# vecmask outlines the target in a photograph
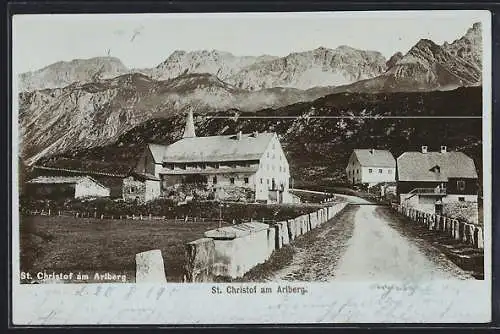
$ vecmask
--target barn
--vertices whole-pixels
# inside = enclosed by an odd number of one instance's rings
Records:
[[[28,194],[33,197],[48,199],[63,199],[94,197],[110,197],[110,189],[106,187],[94,179],[88,176],[40,176],[27,182],[28,190]]]

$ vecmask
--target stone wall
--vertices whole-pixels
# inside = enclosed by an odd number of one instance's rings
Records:
[[[186,266],[186,281],[191,282],[212,282],[216,276],[222,276],[234,278],[241,277],[255,266],[268,260],[273,252],[289,244],[298,237],[308,232],[333,218],[346,207],[348,203],[338,203],[332,206],[320,209],[315,212],[270,225],[261,223],[246,223],[222,228],[205,232],[206,237],[186,244],[187,261]]]
[[[478,204],[477,202],[469,202],[466,201],[462,202],[457,202],[447,203],[443,205],[443,215],[455,218],[459,220],[468,222],[474,224],[478,224],[479,217]]]

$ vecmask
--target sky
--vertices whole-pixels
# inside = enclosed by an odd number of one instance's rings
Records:
[[[118,58],[129,68],[143,68],[154,67],[166,59],[174,50],[214,50],[227,51],[239,56],[256,56],[265,54],[283,57],[291,53],[311,50],[319,47],[334,48],[341,45],[348,45],[355,48],[380,51],[386,59],[398,51],[405,53],[422,38],[428,38],[439,44],[450,42],[464,35],[474,22],[483,22],[483,28],[489,17],[488,11],[406,11],[402,12],[327,12],[305,13],[246,13],[192,14],[94,14],[16,15],[13,19],[13,68],[16,73],[36,70],[56,62],[110,55]]]

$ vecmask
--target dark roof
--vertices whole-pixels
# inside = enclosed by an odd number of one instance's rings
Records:
[[[446,181],[450,178],[478,178],[478,176],[473,159],[461,152],[429,152],[425,153],[419,152],[406,152],[398,157],[397,161],[398,181]],[[439,172],[430,170],[439,165]]]
[[[252,160],[260,159],[265,151],[270,142],[276,133],[258,133],[256,134],[242,134],[240,139],[237,139],[237,135],[198,137],[184,138],[170,145],[166,146],[154,144],[148,144],[155,162],[206,162],[229,161]]]
[[[355,149],[353,154],[355,154],[361,166],[372,167],[396,167],[396,162],[392,154],[388,150],[366,149]]]
[[[54,166],[34,166],[33,168],[35,169],[51,171],[59,171],[67,173],[82,174],[86,174],[106,176],[115,177],[125,177],[129,171],[131,167],[119,167],[113,168],[95,169],[91,169],[93,170],[82,168],[77,168],[67,167],[62,164],[63,166],[58,167]]]
[[[27,183],[36,184],[76,184],[86,180],[88,180],[104,188],[108,188],[96,180],[88,176],[40,176],[36,178],[29,181]]]
[[[129,175],[142,180],[147,180],[160,181],[160,178],[159,178],[154,175],[146,173],[141,173],[133,171],[134,172],[129,173]]]

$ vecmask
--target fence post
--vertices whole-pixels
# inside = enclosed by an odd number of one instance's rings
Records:
[[[104,215],[102,214],[101,213],[100,219],[103,219]]]
[[[149,220],[153,219],[152,218],[151,212],[149,215]]]

